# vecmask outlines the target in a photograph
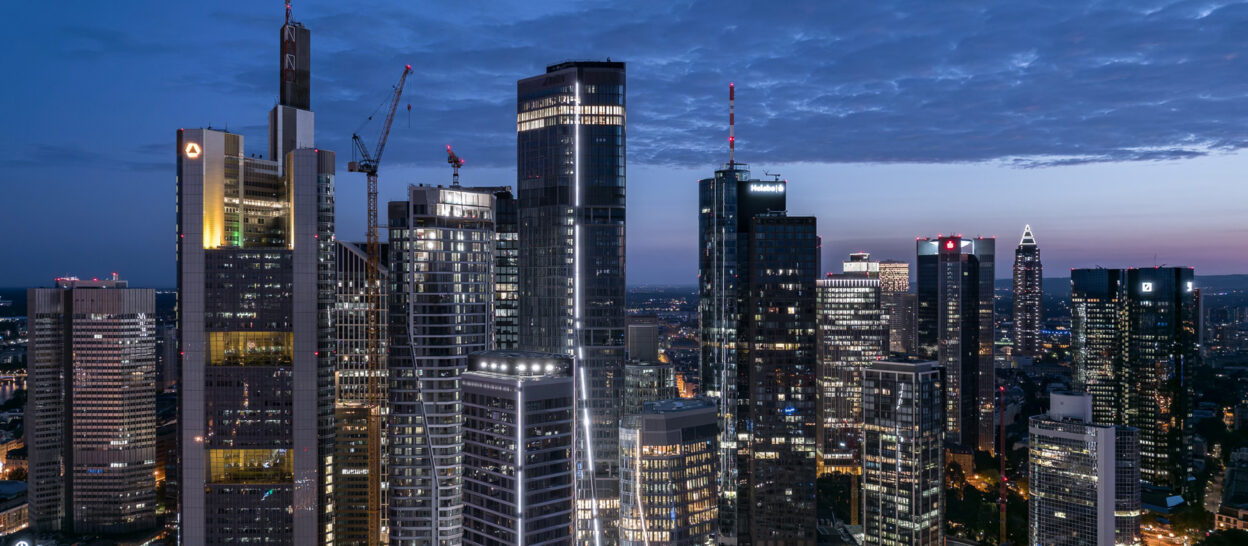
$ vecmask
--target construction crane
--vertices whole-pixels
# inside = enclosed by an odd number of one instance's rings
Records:
[[[367,402],[374,405],[379,403],[380,391],[376,372],[380,371],[380,308],[380,252],[378,232],[378,172],[381,158],[387,142],[393,119],[408,75],[412,71],[411,64],[405,66],[398,83],[395,87],[374,153],[370,154],[362,138],[357,134],[353,134],[352,139],[361,160],[348,162],[348,172],[365,172],[367,181],[367,231],[366,306],[367,311],[366,337]]]
[[[453,166],[453,180],[452,184],[454,188],[459,186],[459,169],[464,165],[465,161],[459,157],[452,151],[452,147],[448,143],[447,148],[448,158],[447,162]]]
[[[381,361],[381,342],[380,323],[384,309],[381,298],[380,250],[378,228],[378,172],[381,158],[385,148],[395,113],[401,97],[406,78],[413,70],[410,64],[405,66],[398,83],[394,88],[387,113],[374,151],[371,155],[362,138],[357,134],[352,135],[353,144],[361,160],[348,162],[348,172],[365,172],[367,181],[367,236],[366,251],[367,257],[365,297],[366,333],[365,361],[366,387],[364,408],[359,408],[367,413],[369,450],[371,454],[368,465],[370,476],[380,476],[383,470],[381,466],[381,414],[382,400],[379,377],[384,365]],[[382,497],[379,480],[370,480],[368,490],[369,544],[378,544],[381,539],[380,528]]]

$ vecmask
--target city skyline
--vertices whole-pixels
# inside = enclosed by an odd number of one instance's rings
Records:
[[[514,181],[513,82],[562,59],[612,59],[629,63],[631,90],[629,284],[696,282],[696,181],[727,159],[727,81],[737,82],[737,157],[758,173],[779,171],[802,196],[790,215],[819,215],[825,265],[855,250],[870,250],[877,258],[908,258],[909,237],[938,233],[1011,237],[1025,222],[1044,232],[1046,264],[1057,273],[1076,267],[1195,266],[1203,275],[1248,272],[1235,208],[1248,194],[1236,175],[1248,168],[1248,157],[1233,152],[1247,143],[1234,124],[1248,54],[1227,32],[1248,15],[1237,9],[1189,8],[1161,1],[1144,11],[1127,4],[1058,11],[1031,6],[935,9],[903,2],[884,7],[848,6],[835,13],[813,3],[780,10],[735,5],[719,12],[700,4],[629,10],[555,3],[459,17],[454,6],[436,13],[295,3],[296,17],[315,29],[312,86],[322,144],[348,151],[350,134],[381,100],[394,68],[410,61],[416,69],[407,97],[397,118],[381,199],[400,199],[408,183],[450,183],[442,148],[449,142],[467,158],[465,185],[506,185]],[[0,261],[29,263],[29,268],[0,270],[0,286],[44,286],[54,275],[123,273],[138,286],[174,286],[174,160],[168,141],[169,125],[226,127],[260,143],[266,127],[247,112],[265,111],[276,101],[270,49],[277,6],[251,5],[224,14],[213,7],[139,3],[115,7],[85,6],[57,14],[55,24],[11,29],[19,53],[0,61],[7,71],[43,76],[2,92],[16,108],[0,161],[6,195],[0,228],[19,235],[0,254]],[[338,189],[339,232],[344,240],[363,239],[363,180],[344,173]],[[720,48],[705,48],[730,17],[751,36]],[[885,203],[899,221],[881,226],[867,221],[881,210],[847,203]],[[11,21],[49,19],[53,14],[22,5]],[[983,211],[970,217],[950,212],[960,202]],[[44,237],[65,242],[51,253]],[[584,29],[572,28],[571,20],[594,21]],[[79,127],[71,137],[59,128]]]

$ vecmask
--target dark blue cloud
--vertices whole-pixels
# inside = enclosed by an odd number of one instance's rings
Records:
[[[515,82],[561,60],[610,58],[629,62],[629,163],[708,169],[726,160],[726,82],[737,82],[738,158],[760,166],[790,163],[983,163],[1032,168],[1109,162],[1183,159],[1238,150],[1248,143],[1248,4],[1215,1],[1114,0],[1089,2],[1016,0],[1007,2],[904,0],[889,2],[798,0],[787,2],[694,1],[423,3],[298,1],[295,15],[313,31],[313,108],[317,113],[318,144],[349,159],[353,131],[374,138],[378,124],[360,125],[386,97],[404,64],[414,65],[385,160],[396,167],[441,165],[444,144],[453,144],[472,164],[508,168],[515,162]],[[176,128],[212,125],[244,133],[250,153],[264,151],[266,112],[276,100],[280,5],[264,3],[221,5],[146,1],[73,6],[21,3],[0,26],[8,55],[0,56],[1,100],[8,106],[0,147],[0,230],[35,229],[67,242],[87,231],[54,219],[138,208],[156,213],[127,216],[113,232],[99,234],[113,243],[160,251],[149,261],[160,278],[171,278],[173,136]],[[4,259],[28,260],[35,246],[5,250]],[[59,197],[92,191],[90,202]],[[648,197],[634,191],[629,198],[643,204]],[[0,284],[17,275],[0,270]]]

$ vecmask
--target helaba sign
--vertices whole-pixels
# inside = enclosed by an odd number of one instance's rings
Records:
[[[782,193],[786,190],[784,184],[778,183],[771,184],[753,183],[749,185],[749,192],[768,193]]]

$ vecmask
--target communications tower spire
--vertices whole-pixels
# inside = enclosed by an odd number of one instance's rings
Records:
[[[729,134],[730,156],[729,165],[735,165],[735,84],[730,82],[729,87]]]

